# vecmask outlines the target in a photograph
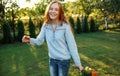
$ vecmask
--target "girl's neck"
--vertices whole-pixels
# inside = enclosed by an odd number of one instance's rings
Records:
[[[52,20],[51,22],[53,30],[57,29],[56,28],[56,26],[59,22],[59,20]]]
[[[52,20],[52,25],[57,25],[55,24],[59,23],[59,20]]]

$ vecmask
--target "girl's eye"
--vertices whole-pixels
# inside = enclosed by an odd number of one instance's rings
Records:
[[[51,11],[55,10],[53,11],[58,11],[58,8],[50,8]]]
[[[53,10],[53,8],[50,8],[50,10]]]

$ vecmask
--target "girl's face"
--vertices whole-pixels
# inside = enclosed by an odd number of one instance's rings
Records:
[[[49,15],[50,19],[55,20],[59,19],[59,7],[58,3],[53,3],[50,7],[49,11]]]

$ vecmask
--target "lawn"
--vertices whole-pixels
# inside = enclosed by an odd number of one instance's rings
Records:
[[[110,31],[100,31],[102,32],[90,33],[85,33],[78,35],[75,36],[76,41],[78,46],[78,51],[81,58],[82,64],[84,67],[88,66],[98,71],[99,72],[99,76],[120,76],[120,38],[120,32]],[[12,44],[0,45],[0,76],[49,76],[49,59],[48,54],[47,47],[46,43],[40,46],[31,46],[27,44],[21,43],[16,43]],[[71,66],[69,72],[69,76],[79,76],[78,70],[76,68],[72,60],[71,61]]]

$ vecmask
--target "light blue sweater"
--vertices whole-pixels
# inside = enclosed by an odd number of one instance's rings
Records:
[[[35,45],[40,45],[45,41],[47,42],[49,53],[49,57],[55,59],[62,60],[66,60],[71,58],[71,55],[77,67],[81,66],[80,57],[79,57],[77,48],[75,40],[70,27],[67,23],[63,23],[62,25],[58,24],[56,26],[55,30],[52,29],[52,25],[51,24],[47,24],[42,27],[41,30],[41,31],[37,37],[38,38],[30,38],[30,44]]]

